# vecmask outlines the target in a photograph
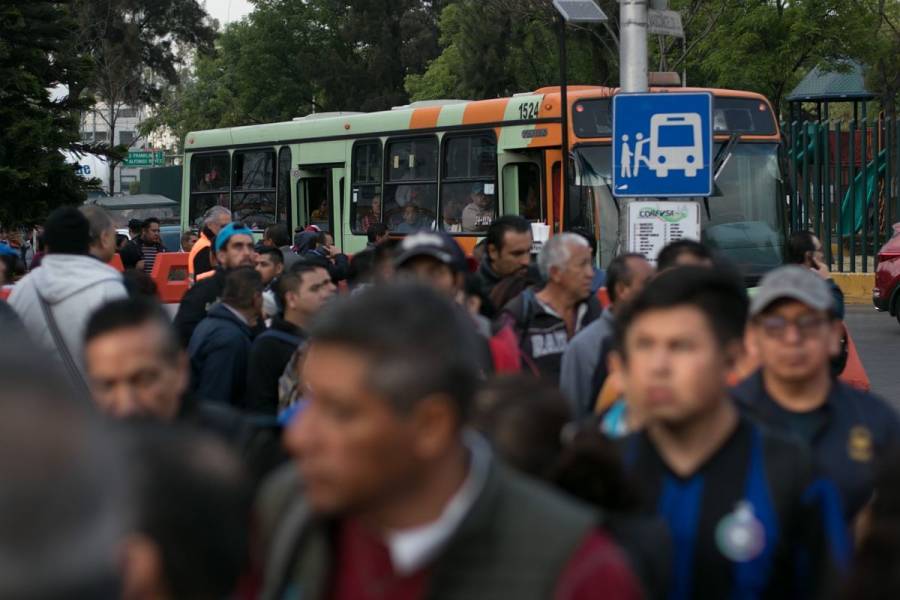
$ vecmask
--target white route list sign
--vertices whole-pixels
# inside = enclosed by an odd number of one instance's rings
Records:
[[[699,202],[652,201],[635,201],[629,203],[629,236],[628,245],[629,251],[643,254],[655,266],[658,253],[665,245],[673,241],[685,238],[699,240],[701,235]]]

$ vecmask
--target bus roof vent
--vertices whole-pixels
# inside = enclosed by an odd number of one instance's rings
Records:
[[[416,101],[405,105],[392,107],[392,110],[400,110],[433,107],[459,104],[463,104],[469,102],[468,100],[456,99],[436,99],[434,100],[430,100]]]
[[[324,119],[363,114],[362,112],[350,111],[334,111],[332,112],[314,113],[301,117],[297,117],[293,118],[293,121],[302,121]]]

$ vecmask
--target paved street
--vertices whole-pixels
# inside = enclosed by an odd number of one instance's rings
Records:
[[[871,305],[847,305],[846,323],[847,322],[871,382],[873,391],[891,402],[900,411],[900,357],[897,352],[900,348],[900,323],[888,314],[876,312]]]

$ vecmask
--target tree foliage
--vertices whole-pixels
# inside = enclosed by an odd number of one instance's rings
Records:
[[[104,107],[96,112],[109,128],[110,146],[114,145],[115,134],[121,111],[127,107],[155,105],[160,101],[166,88],[177,83],[179,70],[191,50],[198,49],[202,52],[210,49],[216,32],[199,0],[73,0],[73,10],[77,20],[77,28],[71,40],[70,53],[85,58],[91,64],[91,78],[69,89],[76,98],[84,94],[102,101]],[[109,152],[99,147],[100,152],[107,154],[113,166],[118,163],[125,148],[119,148]],[[115,179],[110,168],[109,191],[114,192]]]
[[[31,0],[27,2],[0,0],[0,190],[0,222],[13,224],[40,219],[55,206],[83,202],[85,183],[76,174],[73,166],[66,164],[61,149],[71,148],[79,139],[77,112],[83,107],[76,98],[51,99],[49,90],[58,85],[74,84],[87,78],[84,62],[65,52],[73,25],[66,2],[51,0]]]

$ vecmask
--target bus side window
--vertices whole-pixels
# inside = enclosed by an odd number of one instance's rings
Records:
[[[292,163],[292,156],[291,149],[286,146],[280,149],[278,156],[277,190],[276,207],[276,221],[279,223],[284,223],[290,231],[291,225],[292,210],[291,203],[291,186],[290,186]]]
[[[382,222],[383,217],[382,212],[383,206],[381,192],[382,166],[382,149],[380,140],[371,140],[356,143],[353,148],[351,171],[351,193],[350,216],[351,231],[355,234],[365,234],[371,225]]]
[[[205,212],[213,206],[218,205],[230,208],[230,158],[227,152],[205,154],[192,154],[190,161],[190,194],[188,214],[188,222],[195,228],[202,228],[202,218]]]
[[[242,223],[255,230],[262,230],[276,221],[276,205],[275,198],[276,186],[275,151],[271,149],[257,149],[259,150],[235,151],[233,158],[233,185],[232,208],[234,220]]]
[[[498,213],[496,188],[497,178],[497,143],[493,133],[480,132],[472,134],[446,136],[443,141],[443,167],[441,173],[441,218],[437,223],[440,229],[453,233],[485,233]]]
[[[517,214],[532,222],[538,222],[543,221],[544,217],[543,203],[541,201],[541,173],[540,166],[534,163],[513,163],[505,166],[503,171],[504,197],[504,214]]]
[[[433,136],[388,141],[385,149],[386,169],[386,179],[384,187],[383,209],[383,220],[390,230],[403,233],[432,228],[437,210],[437,164],[438,148],[437,139]]]

